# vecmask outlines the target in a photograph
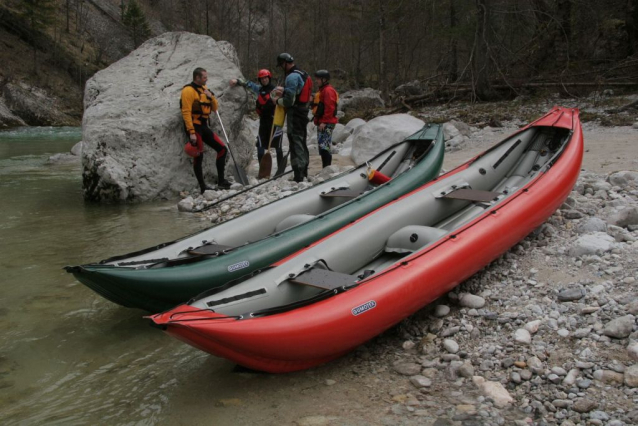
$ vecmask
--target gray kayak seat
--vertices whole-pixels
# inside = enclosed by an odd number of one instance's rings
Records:
[[[359,277],[351,275],[319,268],[313,268],[302,273],[290,280],[291,283],[309,286],[327,290],[331,290],[335,288],[344,287],[348,287],[355,284]]]
[[[287,217],[277,224],[275,228],[275,232],[281,232],[285,230],[301,224],[309,221],[315,218],[317,216],[306,214],[298,214],[292,215]]]
[[[391,235],[386,243],[385,252],[396,253],[410,253],[418,250],[431,243],[436,241],[449,232],[442,229],[427,226],[411,225],[400,229]]]

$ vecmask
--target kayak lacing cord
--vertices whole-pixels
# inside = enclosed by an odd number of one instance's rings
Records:
[[[169,318],[169,322],[181,322],[202,321],[207,320],[230,319],[237,319],[235,320],[241,319],[241,316],[229,316],[211,317],[207,317],[184,319],[173,319],[174,316],[183,314],[198,313],[204,311],[209,311],[213,313],[217,313],[212,309],[195,309],[197,310],[182,311],[176,312],[172,314]]]
[[[281,306],[265,309],[258,311],[240,315],[239,319],[252,318],[266,316],[285,312],[318,302],[343,292],[346,291],[346,287],[340,287],[334,289],[326,290],[308,299]]]

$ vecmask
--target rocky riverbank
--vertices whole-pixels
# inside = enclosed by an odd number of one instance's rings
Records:
[[[402,323],[396,330],[404,342],[385,340],[385,344],[399,345],[395,354],[383,356],[384,362],[403,382],[402,391],[393,396],[389,409],[392,414],[408,418],[423,417],[439,425],[453,424],[472,425],[502,424],[625,425],[638,423],[638,330],[635,317],[638,313],[637,268],[635,260],[638,250],[638,172],[619,172],[605,175],[583,172],[569,199],[547,222],[510,251],[442,299]],[[372,345],[368,345],[361,353],[371,352]]]
[[[629,425],[638,423],[638,325],[637,255],[638,251],[638,172],[617,170],[638,170],[636,138],[637,130],[630,127],[603,127],[592,121],[583,125],[586,150],[581,176],[567,201],[547,222],[496,261],[448,294],[346,357],[312,373],[313,381],[326,388],[314,391],[328,400],[322,407],[304,406],[300,397],[297,411],[315,414],[296,418],[294,425],[376,424],[477,425]],[[521,119],[501,122],[499,127],[445,123],[448,155],[444,167],[449,170],[513,132]],[[346,165],[327,169],[308,182],[297,184],[284,178],[269,184],[254,197],[223,203],[201,218],[220,222],[249,208],[313,184],[345,169]],[[338,394],[360,409],[351,411],[340,407],[331,395]],[[222,195],[220,191],[194,200],[200,207]],[[457,137],[457,147],[449,143]]]

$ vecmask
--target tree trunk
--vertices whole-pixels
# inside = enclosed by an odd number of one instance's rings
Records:
[[[385,11],[385,7],[384,0],[379,0],[378,4],[379,18],[379,89],[381,92],[381,96],[383,99],[387,99],[387,83],[386,78],[385,55],[385,34],[386,30]]]
[[[66,32],[69,33],[70,31],[70,0],[66,0]]]
[[[209,0],[205,0],[205,15],[206,35],[209,36],[210,36],[209,22]]]
[[[489,100],[492,96],[492,91],[490,86],[491,64],[489,34],[489,17],[490,13],[489,6],[489,0],[476,0],[477,12],[477,18],[475,38],[474,53],[472,60],[473,76],[473,81],[475,88],[475,93],[478,98],[482,100]]]
[[[450,24],[451,34],[450,41],[449,58],[448,77],[449,81],[454,82],[458,79],[458,69],[457,46],[458,42],[455,34],[455,30],[457,26],[457,16],[455,6],[455,0],[450,0]]]

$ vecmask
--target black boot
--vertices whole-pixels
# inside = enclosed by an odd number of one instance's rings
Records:
[[[225,158],[221,159],[218,159],[216,163],[218,176],[218,183],[217,185],[219,189],[228,189],[231,187],[231,183],[225,179]]]
[[[302,171],[295,169],[293,171],[294,176],[294,180],[295,182],[299,182],[303,181],[303,176]]]
[[[213,188],[205,184],[202,168],[203,156],[199,155],[201,156],[194,158],[194,172],[197,180],[200,187],[200,190],[202,194],[207,190],[212,190]]]
[[[332,157],[331,153],[329,151],[325,150],[321,149],[323,150],[320,150],[320,154],[322,161],[322,168],[324,168],[331,165]]]

